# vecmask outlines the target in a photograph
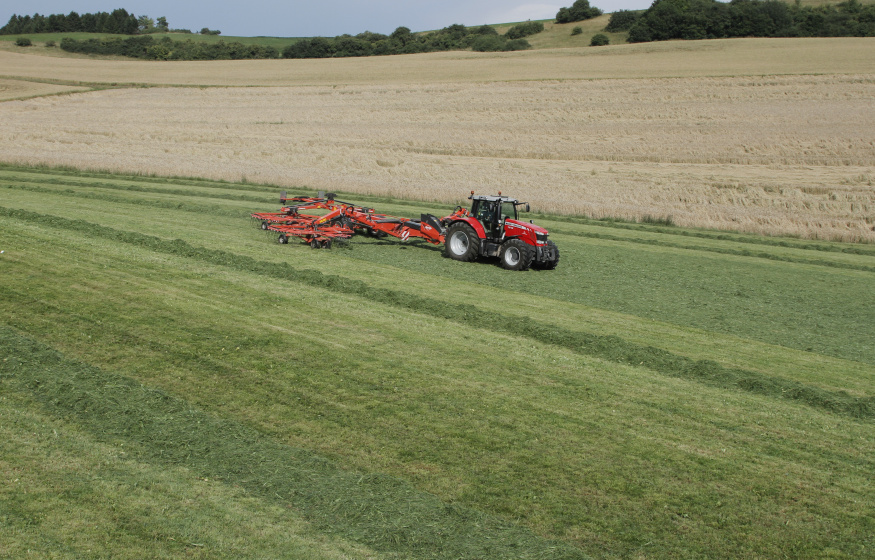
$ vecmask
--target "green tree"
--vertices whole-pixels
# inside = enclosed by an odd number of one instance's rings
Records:
[[[610,43],[609,36],[600,33],[595,35],[591,39],[590,46],[604,46]]]
[[[566,7],[561,8],[557,13],[556,18],[556,23],[569,23],[593,18],[602,15],[603,11],[596,7],[591,7],[588,0],[576,0],[570,8]]]
[[[612,13],[608,24],[605,28],[605,30],[611,32],[628,31],[637,21],[640,16],[640,12],[625,10],[619,10],[619,11]]]
[[[143,15],[137,19],[138,23],[138,28],[141,33],[151,31],[154,27],[154,20],[147,16]]]
[[[414,40],[414,36],[409,28],[403,26],[399,26],[389,37],[394,41],[398,43],[402,46],[406,46],[406,45]]]

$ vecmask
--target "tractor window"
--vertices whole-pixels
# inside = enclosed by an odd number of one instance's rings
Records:
[[[476,210],[475,211],[475,217],[485,226],[490,223],[494,221],[493,211],[494,209],[493,205],[485,201],[481,201]]]
[[[514,220],[518,219],[516,206],[512,203],[508,202],[504,202],[501,206],[501,218],[509,218]]]

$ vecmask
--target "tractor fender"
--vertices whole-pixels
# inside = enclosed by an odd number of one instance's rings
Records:
[[[486,234],[485,230],[480,222],[475,218],[470,216],[451,221],[447,224],[447,228],[454,223],[462,222],[466,223],[473,228],[476,233],[481,240],[486,239]]]

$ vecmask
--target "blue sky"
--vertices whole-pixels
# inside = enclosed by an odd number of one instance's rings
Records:
[[[547,0],[531,2],[524,0],[441,0],[426,2],[395,0],[370,0],[366,2],[351,0],[321,0],[309,1],[291,0],[284,2],[257,0],[170,1],[166,0],[43,0],[13,1],[5,0],[0,7],[0,27],[14,14],[22,15],[68,13],[109,12],[121,7],[138,16],[145,15],[154,18],[165,15],[171,28],[199,30],[205,27],[221,30],[223,35],[250,36],[334,36],[346,33],[355,34],[365,31],[389,33],[399,26],[405,26],[417,31],[440,28],[455,23],[473,25],[553,18],[560,7],[571,5],[574,0]],[[641,9],[649,7],[653,0],[590,0],[590,4],[608,12],[624,9]]]

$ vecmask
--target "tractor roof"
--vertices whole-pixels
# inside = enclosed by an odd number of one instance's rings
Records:
[[[499,201],[504,202],[509,202],[516,203],[519,201],[517,199],[503,196],[477,195],[472,194],[468,199],[475,200],[483,200],[491,202]]]

